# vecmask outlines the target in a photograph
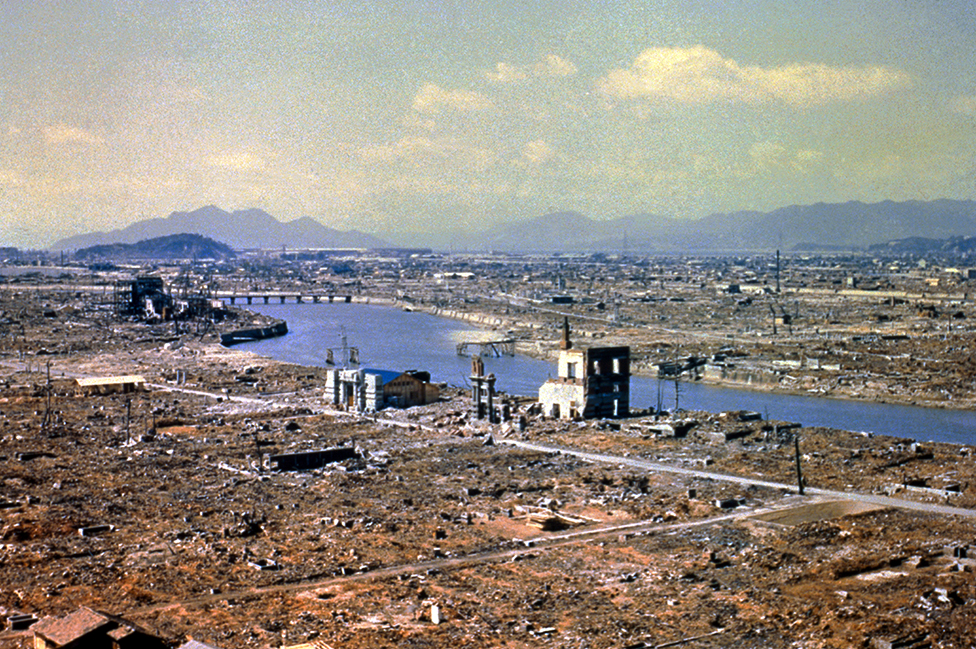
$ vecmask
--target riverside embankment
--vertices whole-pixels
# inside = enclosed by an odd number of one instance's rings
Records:
[[[256,311],[288,321],[291,334],[281,338],[240,345],[242,349],[287,362],[324,367],[328,348],[340,348],[344,334],[348,345],[358,347],[363,366],[396,370],[417,369],[429,371],[434,380],[465,387],[470,370],[470,359],[456,355],[455,344],[466,336],[477,336],[481,331],[466,323],[417,311],[407,311],[374,304],[323,304],[254,305]],[[631,387],[631,405],[636,408],[649,408],[657,404],[659,390],[665,407],[707,411],[752,410],[771,418],[796,421],[806,426],[819,426],[890,435],[906,438],[968,444],[976,443],[976,418],[968,411],[918,407],[740,389],[696,383],[661,381],[650,377],[634,376]],[[509,394],[536,395],[541,384],[556,371],[552,362],[518,356],[486,359],[486,369],[498,376],[498,389]]]

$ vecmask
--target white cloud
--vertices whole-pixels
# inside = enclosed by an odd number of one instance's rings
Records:
[[[208,162],[209,166],[237,171],[245,171],[260,170],[265,168],[265,162],[263,158],[253,153],[247,152],[234,152],[210,156]]]
[[[522,159],[531,165],[539,165],[549,160],[553,157],[554,153],[551,147],[544,140],[536,140],[526,143],[522,150]]]
[[[661,99],[693,104],[724,100],[751,103],[777,102],[795,105],[815,105],[873,96],[908,86],[912,80],[907,73],[886,67],[832,67],[820,64],[798,64],[769,68],[741,65],[702,45],[689,48],[651,48],[643,51],[629,68],[612,70],[599,83],[599,87],[610,96],[623,99],[640,97]]]
[[[19,186],[24,184],[24,180],[23,176],[15,171],[0,169],[0,186],[6,186],[10,187]]]
[[[528,72],[526,68],[522,66],[514,66],[504,62],[499,62],[496,66],[495,72],[486,72],[487,78],[493,81],[504,83],[509,83],[526,79],[528,76]]]
[[[750,157],[756,165],[762,168],[776,167],[782,165],[787,156],[787,149],[780,143],[767,141],[753,144],[749,152]]]
[[[791,150],[781,143],[772,141],[754,143],[748,152],[755,171],[768,171],[778,169],[786,169],[801,173],[808,172],[819,166],[824,157],[823,152],[807,149],[797,149]]]
[[[577,67],[571,62],[553,54],[549,54],[540,62],[532,66],[531,69],[535,76],[546,77],[562,77],[574,75],[577,71]]]
[[[577,68],[573,63],[554,54],[549,54],[536,64],[522,66],[518,66],[503,62],[499,62],[493,72],[487,72],[486,76],[489,80],[502,83],[510,83],[523,80],[530,77],[551,78],[565,77],[576,74]]]
[[[976,115],[976,96],[971,95],[969,96],[962,96],[954,98],[950,103],[950,109],[960,114],[973,116]]]
[[[42,127],[41,133],[45,143],[53,145],[68,144],[80,144],[95,145],[103,143],[103,139],[87,130],[62,124]]]
[[[801,170],[805,170],[811,166],[818,165],[824,160],[824,156],[823,152],[815,150],[799,149],[795,155],[795,163]]]
[[[460,111],[468,111],[479,110],[489,107],[490,103],[486,97],[480,93],[474,91],[456,90],[445,90],[434,84],[426,84],[418,93],[413,102],[413,108],[418,111],[428,113],[437,113],[444,109]]]

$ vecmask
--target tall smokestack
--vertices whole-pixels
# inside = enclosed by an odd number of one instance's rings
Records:
[[[778,249],[776,252],[776,293],[779,294],[781,290],[780,281],[780,252]]]

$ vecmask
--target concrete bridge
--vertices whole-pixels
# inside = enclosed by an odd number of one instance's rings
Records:
[[[239,302],[249,304],[260,303],[267,304],[275,302],[282,304],[287,302],[302,303],[332,303],[336,302],[345,303],[352,302],[352,295],[343,295],[301,292],[258,292],[242,293],[225,291],[215,293],[216,298],[228,301],[231,305],[235,305]]]
[[[456,345],[456,350],[458,355],[466,355],[470,347],[478,347],[480,355],[486,355],[492,357],[511,356],[515,356],[515,339],[499,339],[497,340],[475,341],[462,342]]]

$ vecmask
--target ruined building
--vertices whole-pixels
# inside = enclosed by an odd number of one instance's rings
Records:
[[[547,381],[540,388],[539,399],[547,416],[558,418],[606,418],[623,417],[629,415],[630,359],[630,350],[629,346],[603,347],[594,347],[587,349],[574,349],[570,340],[568,318],[564,322],[558,365],[558,377]]]
[[[140,276],[133,279],[124,279],[115,281],[114,299],[116,315],[120,317],[129,317],[133,316],[150,318],[157,317],[165,318],[167,310],[172,307],[172,298],[165,291],[164,282],[162,278],[150,276]]]
[[[352,369],[331,369],[326,372],[324,396],[328,403],[359,411],[374,411],[389,407],[399,407],[403,408],[424,405],[439,400],[439,390],[437,385],[430,383],[430,373],[413,371],[401,372],[374,369],[354,368]]]
[[[495,391],[495,378],[494,374],[485,375],[484,362],[480,356],[472,356],[472,373],[471,377],[472,387],[472,400],[476,419],[488,419],[490,423],[496,423],[494,407]]]
[[[162,278],[153,276],[139,276],[134,278],[116,280],[114,287],[113,296],[115,314],[119,318],[128,318],[133,317],[150,321],[184,320],[211,317],[214,310],[222,308],[221,303],[212,299],[208,294],[185,295],[181,298],[176,298],[166,291],[165,283]]]

